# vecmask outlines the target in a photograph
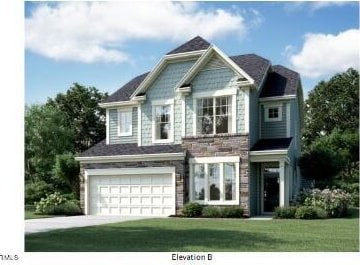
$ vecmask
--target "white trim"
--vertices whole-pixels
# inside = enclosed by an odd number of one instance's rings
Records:
[[[120,107],[124,106],[131,107],[131,106],[136,107],[138,104],[138,102],[130,101],[123,101],[119,102],[115,102],[103,103],[98,103],[99,107],[106,108]]]
[[[186,133],[186,111],[185,96],[181,96],[181,136],[184,137],[185,137]]]
[[[173,192],[174,198],[172,210],[174,214],[176,211],[176,179],[175,181],[176,175],[175,173],[177,168],[173,167],[148,167],[144,168],[119,168],[97,169],[84,169],[84,183],[85,187],[84,194],[84,199],[85,205],[84,214],[87,215],[90,213],[90,205],[89,201],[90,193],[89,195],[90,189],[90,176],[100,176],[105,175],[103,176],[115,175],[113,176],[120,175],[127,175],[150,174],[171,174],[172,184],[174,188]]]
[[[290,104],[288,101],[286,104],[286,133],[287,137],[290,137],[291,133],[290,128]]]
[[[258,89],[262,88],[263,85],[268,75],[269,70],[271,66],[271,65],[270,61],[269,64],[265,72],[264,76],[263,76],[261,81],[258,86]]]
[[[286,204],[285,195],[285,162],[283,161],[279,161],[279,169],[280,181],[279,186],[280,184],[279,191],[279,205],[280,207],[287,206]]]
[[[237,95],[235,94],[233,95],[232,96],[232,100],[231,98],[232,103],[230,104],[232,104],[231,109],[232,107],[231,111],[232,111],[231,115],[232,121],[232,133],[236,133],[237,131]]]
[[[289,163],[290,163],[290,160],[287,155],[283,154],[273,154],[255,155],[255,156],[250,154],[250,162],[257,162],[255,163],[264,162],[277,162],[281,160],[283,160]]]
[[[282,104],[267,104],[265,105],[264,106],[264,121],[267,122],[271,122],[282,121]],[[278,117],[276,118],[269,118],[269,109],[271,108],[278,108]]]
[[[263,107],[260,103],[258,106],[258,119],[259,131],[258,136],[260,140],[262,137],[262,125],[261,127],[262,121],[262,117]],[[265,117],[265,114],[264,115]]]
[[[163,56],[167,59],[173,59],[171,60],[178,59],[183,59],[191,57],[203,55],[202,54],[207,50],[205,49],[201,50],[199,50],[188,52],[177,53],[173,54],[170,54]]]
[[[106,144],[108,145],[110,141],[110,130],[109,125],[110,127],[109,113],[109,109],[106,109]]]
[[[199,157],[193,158],[189,160],[190,168],[190,177],[189,175],[190,181],[190,201],[196,202],[201,204],[212,205],[240,205],[240,173],[239,175],[240,169],[239,165],[240,159],[238,156],[227,156],[225,157]],[[235,163],[235,176],[236,196],[233,200],[229,201],[224,199],[224,168],[223,163]],[[220,181],[219,185],[220,193],[220,200],[216,201],[209,200],[209,192],[208,165],[213,163],[220,164]],[[204,180],[205,184],[204,195],[204,200],[194,200],[194,172],[193,168],[195,164],[204,164],[204,172],[205,176]]]
[[[220,156],[218,157],[197,157],[189,159],[189,163],[220,163],[224,162],[225,163],[236,162],[240,162],[240,157],[238,156]]]
[[[283,96],[279,96],[269,97],[259,98],[259,101],[262,102],[275,101],[282,100],[295,99],[296,97],[296,95],[285,95]]]
[[[192,97],[196,99],[198,98],[215,97],[225,96],[236,95],[237,93],[237,89],[235,88],[231,88],[227,89],[224,89],[212,91],[196,92],[192,94]]]
[[[142,144],[142,113],[141,106],[140,104],[137,108],[138,114],[138,133],[137,131],[138,137],[138,146],[141,146]]]
[[[194,76],[195,76],[197,72],[201,70],[201,67],[207,63],[214,54],[217,54],[223,62],[233,70],[239,75],[247,79],[248,82],[243,84],[244,85],[251,85],[255,84],[254,80],[242,69],[225,54],[218,48],[215,45],[211,44],[208,48],[201,56],[197,61],[183,77],[178,83],[175,88],[176,89],[180,87],[184,84],[189,83]]]
[[[249,133],[249,111],[250,113],[249,104],[250,106],[249,102],[250,98],[249,97],[249,89],[246,89],[242,92],[244,92],[244,109],[245,107],[244,114],[244,120],[245,124],[244,129],[245,127],[245,132],[243,133]]]
[[[157,105],[174,105],[174,100],[173,98],[171,99],[166,99],[152,100],[151,103],[152,106]]]
[[[286,154],[288,153],[288,149],[283,149],[281,150],[274,150],[258,151],[250,151],[250,155],[256,156],[257,155],[279,155]]]
[[[193,136],[196,136],[197,134],[197,99],[195,98],[193,98],[193,114],[192,112],[193,116]]]
[[[158,153],[156,154],[147,154],[125,155],[103,156],[80,157],[75,157],[75,160],[80,162],[81,163],[100,163],[121,162],[143,161],[157,161],[180,160],[184,160],[185,154],[183,153]]]
[[[174,131],[175,127],[174,124],[174,99],[169,99],[167,100],[157,100],[152,102],[152,122],[151,120],[152,126],[152,142],[153,144],[162,143],[170,143],[174,142]],[[155,125],[156,127],[155,120],[155,107],[159,106],[163,106],[165,105],[169,105],[170,107],[170,126],[169,139],[156,139],[155,136]]]
[[[133,119],[132,117],[133,113],[133,109],[131,108],[120,108],[118,109],[117,110],[117,132],[118,136],[122,137],[123,136],[132,136],[132,125]],[[131,121],[130,127],[130,131],[128,132],[121,132],[121,128],[120,124],[121,124],[120,118],[120,114],[121,112],[128,113],[130,113]]]

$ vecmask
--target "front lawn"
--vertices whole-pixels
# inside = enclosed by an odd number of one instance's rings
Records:
[[[152,251],[238,251],[351,251],[359,251],[359,218],[355,216],[343,219],[311,220],[261,220],[227,219],[191,219],[181,218],[149,219],[96,226],[25,235],[25,251],[61,251],[68,252],[75,251],[130,252],[139,251],[143,252]]]
[[[35,206],[30,205],[26,205],[25,208],[25,216],[24,214],[25,220],[29,219],[46,218],[51,217],[53,216],[45,215],[39,215],[35,214]]]

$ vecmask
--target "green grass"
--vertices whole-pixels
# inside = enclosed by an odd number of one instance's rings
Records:
[[[25,208],[25,220],[29,219],[46,218],[52,217],[54,216],[44,215],[39,215],[35,214],[35,206],[31,205],[26,205]]]
[[[143,252],[154,251],[255,251],[359,251],[359,218],[353,216],[344,219],[308,220],[263,220],[225,219],[187,219],[183,218],[149,219],[88,227],[54,231],[29,235],[25,236],[25,251],[59,251],[68,252],[75,251],[130,252],[139,251]]]

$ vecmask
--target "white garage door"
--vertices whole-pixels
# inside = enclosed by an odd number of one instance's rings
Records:
[[[175,214],[175,188],[173,183],[171,174],[155,174],[153,175],[131,175],[97,176],[90,176],[89,205],[90,214],[97,215],[152,216],[167,216]]]

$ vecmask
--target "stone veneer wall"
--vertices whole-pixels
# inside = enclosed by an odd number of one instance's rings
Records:
[[[249,167],[249,140],[248,134],[222,134],[224,135],[198,136],[190,136],[183,138],[183,143],[182,145],[183,149],[187,150],[187,161],[191,158],[196,157],[236,156],[240,156],[240,174],[239,172],[240,180],[240,204],[244,209],[246,215],[249,215]],[[187,162],[185,167],[186,177],[186,182],[189,183],[189,166]],[[185,200],[188,201],[188,194],[186,194]]]
[[[180,214],[182,208],[184,203],[184,195],[186,188],[184,171],[185,167],[185,161],[177,160],[172,161],[151,161],[129,162],[102,163],[91,163],[81,164],[80,169],[80,203],[82,211],[84,212],[85,206],[85,200],[84,202],[85,195],[85,191],[84,170],[89,169],[94,169],[117,168],[131,168],[154,167],[175,167],[176,189],[176,213]]]

